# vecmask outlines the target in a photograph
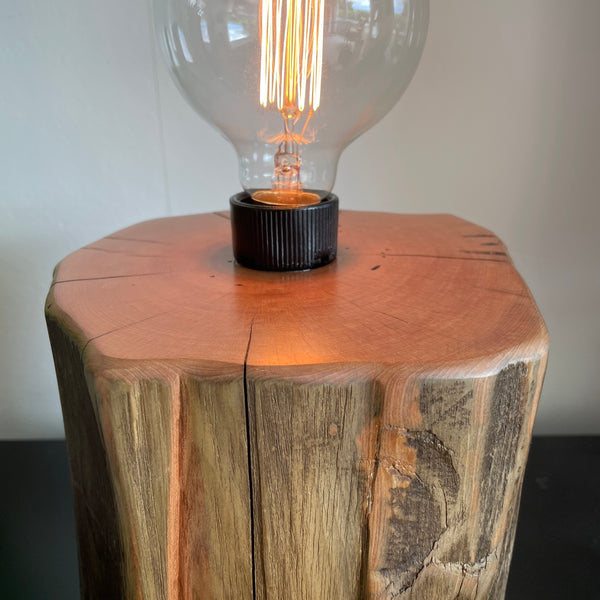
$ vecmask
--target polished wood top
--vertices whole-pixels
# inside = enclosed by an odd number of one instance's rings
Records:
[[[56,268],[46,312],[68,322],[87,357],[139,361],[191,361],[194,365],[219,369],[219,365],[268,367],[339,364],[409,366],[432,370],[470,363],[474,373],[497,369],[513,359],[545,353],[548,341],[545,326],[529,290],[515,269],[501,241],[492,232],[451,215],[410,215],[341,211],[337,261],[313,271],[281,274],[254,271],[234,264],[230,244],[230,225],[227,212],[159,219],[141,223],[112,234],[69,255]]]

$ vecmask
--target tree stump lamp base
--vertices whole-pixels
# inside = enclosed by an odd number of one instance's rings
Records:
[[[524,469],[547,358],[547,332],[533,300],[499,240],[491,232],[455,217],[341,212],[337,260],[316,270],[296,273],[259,272],[239,266],[232,260],[228,214],[220,213],[154,220],[120,231],[69,255],[57,268],[45,308],[61,397],[75,500],[82,599],[166,600],[499,600],[504,597]]]

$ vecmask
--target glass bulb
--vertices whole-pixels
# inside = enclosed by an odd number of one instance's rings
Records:
[[[399,99],[413,76],[422,53],[428,25],[429,0],[154,0],[156,30],[172,75],[182,93],[194,108],[230,140],[238,153],[240,181],[244,189],[259,203],[293,206],[317,203],[330,192],[334,184],[340,154],[349,143],[383,117]]]

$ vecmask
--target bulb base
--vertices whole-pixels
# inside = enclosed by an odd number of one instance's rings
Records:
[[[339,203],[337,196],[328,193],[319,203],[307,206],[293,207],[266,205],[253,200],[249,193],[243,192],[230,197],[233,250],[235,258],[240,265],[255,269],[269,271],[292,271],[307,270],[326,265],[335,259],[337,250],[338,209]]]

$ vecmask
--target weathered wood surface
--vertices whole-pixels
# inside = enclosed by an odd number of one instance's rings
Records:
[[[76,251],[57,266],[46,309],[61,395],[77,512],[82,598],[249,600],[411,600],[500,599],[504,596],[525,462],[546,363],[547,332],[533,300],[499,240],[490,232],[454,217],[342,212],[338,260],[313,272],[282,274],[251,271],[232,263],[227,215],[221,213],[156,220],[131,227]]]

